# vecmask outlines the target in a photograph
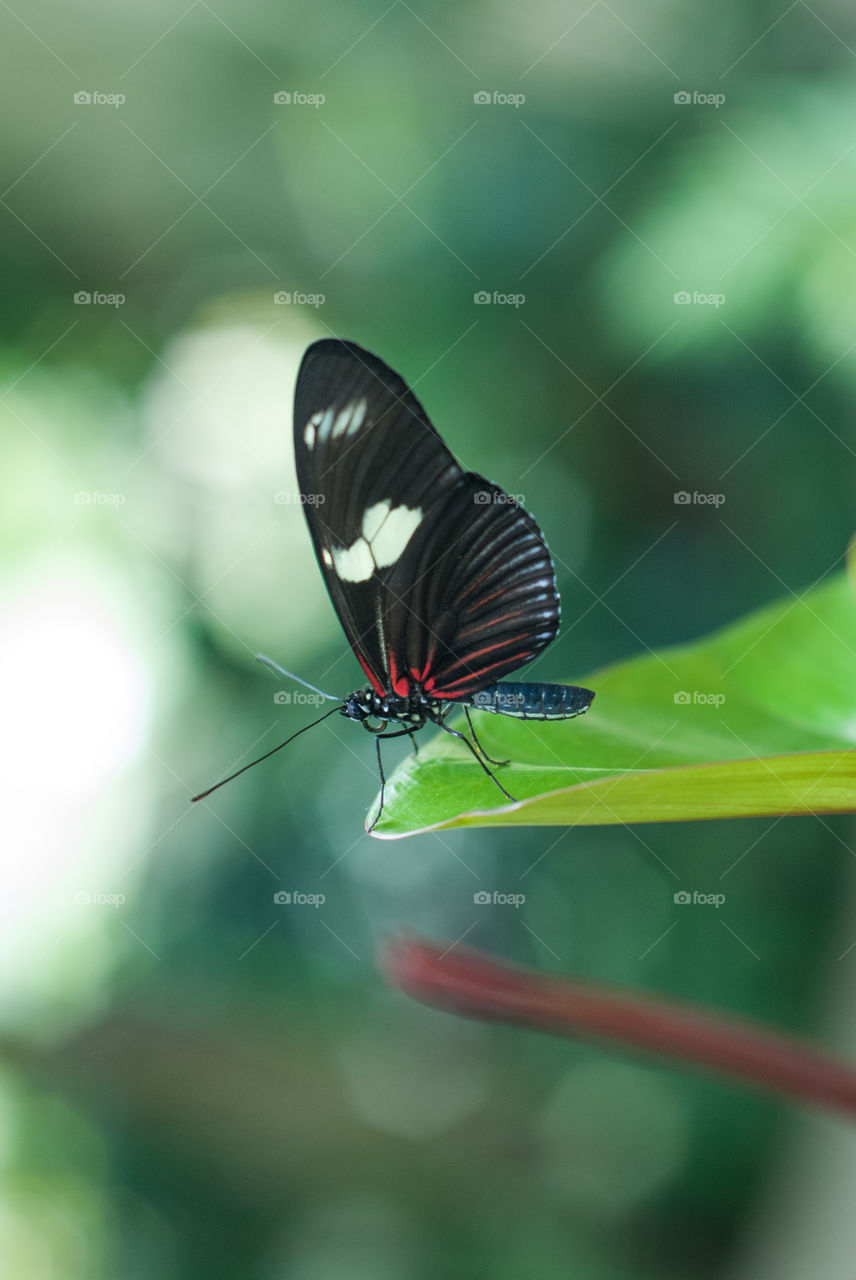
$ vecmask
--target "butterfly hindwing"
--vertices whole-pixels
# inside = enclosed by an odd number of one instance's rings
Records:
[[[553,565],[536,522],[499,487],[469,472],[433,506],[390,577],[384,629],[392,652],[402,655],[404,670],[434,696],[451,700],[463,699],[534,658],[555,636],[560,618]]]
[[[298,376],[294,422],[297,472],[309,528],[326,585],[350,644],[377,692],[406,694],[414,681],[440,699],[465,699],[531,659],[553,639],[558,627],[559,607],[551,558],[535,521],[497,486],[460,468],[407,384],[376,357],[352,343],[324,339],[308,348]]]

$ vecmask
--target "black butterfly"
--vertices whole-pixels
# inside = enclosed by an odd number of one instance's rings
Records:
[[[500,679],[537,656],[557,635],[560,612],[554,568],[542,534],[532,517],[496,485],[460,467],[405,381],[377,357],[352,342],[324,338],[307,348],[298,374],[294,410],[294,438],[297,473],[308,526],[325,583],[348,640],[369,682],[332,709],[374,732],[381,783],[380,806],[370,831],[382,813],[384,781],[379,739],[413,734],[430,722],[462,741],[507,798],[513,799],[487,766],[494,762],[480,745],[469,715],[469,707],[525,719],[566,719],[587,711],[595,694],[575,686],[508,682]],[[472,740],[444,722],[456,707],[464,707]],[[387,732],[390,721],[403,726]]]

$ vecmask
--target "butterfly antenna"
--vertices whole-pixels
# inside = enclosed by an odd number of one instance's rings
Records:
[[[341,708],[341,704],[299,730],[282,743],[243,767],[208,789],[191,798],[191,803],[202,800],[227,783],[231,781],[247,770],[270,757],[303,733],[319,724],[324,720],[337,713]]]
[[[342,700],[337,697],[324,692],[300,677],[282,667],[268,656],[261,654],[257,654],[256,657],[259,662],[269,667],[284,676],[297,682],[312,691],[329,700],[339,702]]]

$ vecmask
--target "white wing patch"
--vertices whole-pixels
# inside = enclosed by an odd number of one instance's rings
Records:
[[[337,438],[347,434],[355,434],[362,424],[367,406],[365,399],[355,402],[349,402],[338,414],[331,433],[333,438]]]
[[[381,568],[391,565],[400,557],[422,519],[422,511],[418,508],[412,509],[405,506],[401,506],[391,509],[389,503],[382,503],[369,510],[375,513],[379,507],[386,507],[386,513],[380,521],[374,534],[368,538],[377,565]],[[366,512],[363,527],[365,537],[366,520],[371,512]]]
[[[303,436],[305,444],[310,450],[314,447],[316,440],[325,437],[329,430],[332,419],[332,411],[318,411],[310,417],[305,426]]]
[[[391,512],[391,504],[387,501],[382,501],[367,509],[363,518],[361,532],[363,539],[370,543],[374,541],[381,527]],[[401,508],[398,510],[407,510],[407,508]]]
[[[375,567],[369,544],[364,539],[360,538],[349,548],[334,549],[332,554],[336,573],[341,579],[352,582],[364,581],[369,579]]]
[[[403,506],[393,508],[391,503],[386,500],[375,504],[364,512],[360,535],[350,547],[333,549],[332,556],[336,572],[344,580],[353,582],[366,581],[374,570],[390,566],[400,557],[422,519],[422,509]]]
[[[316,441],[325,442],[332,438],[336,439],[346,435],[354,435],[362,426],[365,420],[368,402],[363,398],[347,403],[335,416],[332,409],[316,412],[309,420],[304,432],[304,439],[308,447],[312,448]]]
[[[310,417],[304,429],[303,437],[306,447],[311,450],[318,443],[347,435],[353,435],[360,429],[365,419],[367,404],[365,398],[347,404],[334,416],[332,409],[317,412]]]

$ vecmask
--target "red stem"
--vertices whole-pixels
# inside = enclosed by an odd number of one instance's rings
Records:
[[[674,1063],[690,1063],[762,1090],[856,1115],[856,1071],[800,1040],[755,1023],[675,999],[622,991],[605,984],[543,975],[500,962],[470,947],[451,948],[402,936],[388,942],[380,956],[381,969],[390,982],[421,1002],[467,1016],[509,1023],[569,1037],[579,1037],[660,1056]]]

